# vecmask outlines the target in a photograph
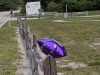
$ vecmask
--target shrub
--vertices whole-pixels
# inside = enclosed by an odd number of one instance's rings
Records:
[[[48,3],[47,8],[48,11],[56,11],[57,9],[57,4],[53,2],[49,2],[51,3]]]
[[[12,9],[14,9],[12,10],[17,9],[17,5],[9,1],[2,0],[1,2],[0,0],[0,11],[8,10]]]
[[[48,3],[47,8],[47,10],[52,12],[56,11],[60,12],[63,11],[63,8],[61,3],[58,4],[53,2],[49,2],[51,3]]]

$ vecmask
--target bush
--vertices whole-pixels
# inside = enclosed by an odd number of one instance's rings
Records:
[[[93,10],[97,8],[96,5],[96,1],[95,0],[91,1],[93,0],[79,0],[81,1],[75,0],[64,0],[62,4],[63,4],[63,8],[65,9],[66,3],[68,6],[68,11],[80,11]],[[65,11],[66,10],[64,10],[64,11]]]
[[[49,2],[51,3],[48,3],[47,8],[48,11],[56,11],[57,9],[57,4],[53,2]]]
[[[26,13],[26,9],[24,5],[22,5],[21,8],[20,14],[25,15]]]
[[[63,11],[62,3],[61,5],[60,3],[58,4],[53,2],[49,2],[51,3],[48,3],[47,8],[47,10],[53,12],[58,11],[59,12]]]
[[[96,8],[99,9],[100,9],[100,0],[96,0]]]
[[[8,10],[13,9],[13,10],[17,9],[17,5],[9,1],[2,0],[1,2],[0,0],[0,11]]]
[[[66,8],[66,3],[68,7],[68,11],[81,11],[94,10],[100,10],[100,0],[60,0],[56,1],[58,0],[53,0],[54,1],[57,3],[51,2],[52,0],[51,1],[49,0],[42,0],[42,6],[44,10],[45,8],[47,12],[47,10],[50,11],[60,11],[61,13],[61,11],[65,12]]]

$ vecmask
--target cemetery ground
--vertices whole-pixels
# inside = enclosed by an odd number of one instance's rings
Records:
[[[65,75],[99,75],[100,73],[100,20],[100,16],[88,17],[76,17],[81,15],[79,15],[75,16],[72,16],[67,19],[57,18],[52,18],[36,20],[26,20],[25,23],[30,26],[31,32],[36,35],[37,38],[42,38],[46,37],[55,39],[60,42],[64,45],[66,50],[68,54],[66,57],[58,59],[56,59],[57,61],[57,71],[60,72]],[[17,69],[16,60],[20,58],[20,54],[18,51],[18,49],[16,39],[16,29],[14,28],[16,24],[14,23],[16,22],[11,22],[11,24],[10,28],[8,23],[3,26],[0,30],[0,75],[15,75],[15,73]],[[100,11],[92,11],[94,12],[89,12],[89,15],[100,15],[99,13]],[[68,22],[54,22],[54,20],[59,20],[61,19]]]
[[[65,75],[99,75],[100,73],[100,21],[96,21],[96,20],[100,20],[100,17],[85,17],[87,18],[81,17],[74,17],[72,16],[67,19],[68,22],[53,22],[54,18],[45,19],[35,20],[28,20],[27,19],[26,24],[30,26],[31,31],[38,37],[36,38],[42,38],[46,37],[55,39],[60,42],[64,45],[66,50],[68,54],[66,57],[59,59],[57,59],[57,64],[58,62],[57,69],[57,70]],[[91,14],[94,13],[93,11]],[[62,20],[66,21],[65,19]],[[96,15],[95,13],[94,15]],[[92,20],[94,21],[91,21]],[[81,64],[83,65],[80,65]]]
[[[19,57],[20,53],[18,51],[16,37],[15,27],[14,29],[15,25],[15,22],[13,22],[12,21],[11,26],[10,28],[8,23],[7,23],[1,28],[0,29],[0,75],[15,75],[16,69],[17,71],[17,63],[16,62]]]

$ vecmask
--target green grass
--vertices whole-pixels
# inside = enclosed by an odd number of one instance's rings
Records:
[[[75,69],[71,69],[67,67],[63,68],[59,67],[58,70],[58,71],[66,73],[64,74],[67,75],[99,75],[100,73],[100,48],[96,49],[96,50],[88,46],[91,44],[96,41],[95,40],[96,38],[100,38],[100,22],[98,22],[92,21],[94,22],[86,21],[82,21],[82,19],[78,18],[72,18],[74,17],[67,19],[71,22],[63,23],[57,23],[51,22],[54,20],[52,19],[48,19],[34,20],[30,20],[26,21],[27,25],[29,25],[33,34],[34,34],[38,37],[36,38],[42,38],[47,37],[55,39],[60,42],[65,46],[67,53],[68,51],[68,56],[67,56],[63,58],[61,58],[61,60],[65,60],[76,61],[83,62],[89,65],[89,68],[83,68]],[[69,62],[65,62],[66,64]]]
[[[94,17],[85,17],[85,18],[83,18],[83,19],[94,19],[95,20],[95,19],[100,19],[100,16],[97,16],[97,15],[100,15],[100,10],[96,10],[96,11],[84,11],[80,13],[80,12],[72,12],[72,14],[74,17],[80,17],[82,19],[81,16],[94,16]],[[95,17],[96,16],[96,17]]]
[[[100,16],[96,17],[81,17],[75,16],[77,17],[72,17],[71,20],[75,19],[74,20],[80,21],[93,20],[100,20]],[[72,18],[73,18],[74,19],[72,19]]]
[[[95,10],[97,11],[88,11],[89,15],[100,15],[100,10]]]
[[[19,53],[16,51],[18,50],[17,45],[16,39],[13,39],[17,37],[16,36],[15,29],[13,28],[15,24],[15,22],[11,22],[11,27],[8,26],[8,23],[5,25],[0,29],[0,75],[15,75],[16,69],[16,65],[14,63],[17,61],[15,60],[19,58]]]

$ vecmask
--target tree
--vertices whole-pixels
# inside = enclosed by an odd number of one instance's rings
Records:
[[[62,11],[63,10],[65,12],[65,9],[66,9],[66,3],[68,7],[68,11],[86,11],[86,10],[96,10],[96,9],[100,9],[100,0],[23,0],[24,1],[24,6],[26,4],[26,2],[30,2],[30,1],[41,1],[41,5],[43,10],[44,9],[45,11],[50,11],[52,9],[53,10],[56,7],[55,11],[58,11],[61,10]],[[52,7],[51,5],[53,5]],[[52,3],[52,2],[54,2]],[[53,3],[55,3],[53,4]],[[55,4],[55,5],[54,4]],[[59,8],[59,9],[58,9]]]
[[[100,0],[96,0],[96,8],[99,9],[100,9]]]
[[[58,3],[60,4],[54,2],[50,2],[49,4],[48,2],[47,9],[48,11],[52,11],[53,12],[58,11],[59,12],[63,11],[62,4]]]
[[[13,9],[17,9],[16,5],[17,7],[17,5],[10,0],[0,0],[0,11],[8,10]]]
[[[51,3],[48,3],[47,8],[48,11],[57,11],[57,4],[53,2],[49,2]]]

